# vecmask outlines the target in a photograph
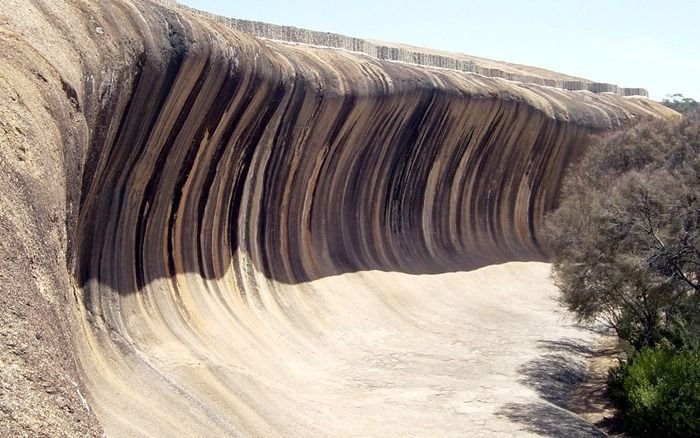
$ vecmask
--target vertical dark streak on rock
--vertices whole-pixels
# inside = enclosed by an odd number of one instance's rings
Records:
[[[143,248],[145,236],[145,229],[148,222],[150,206],[154,204],[159,184],[163,176],[164,165],[180,132],[182,125],[187,117],[204,79],[203,72],[194,89],[190,93],[175,122],[167,138],[161,147],[153,168],[154,172],[150,177],[144,189],[141,203],[137,217],[135,255],[137,266],[137,281],[141,288],[146,282],[143,271]],[[158,108],[162,108],[165,104],[172,86],[175,82],[182,63],[184,52],[170,60],[163,88],[163,92],[158,100]],[[172,257],[172,247],[168,246],[169,254],[168,266],[170,275],[175,273]],[[145,132],[152,133],[155,125],[158,120],[154,117]],[[125,185],[123,190],[128,190]]]
[[[284,120],[279,126],[275,134],[271,145],[273,152],[265,165],[263,183],[262,206],[267,211],[263,212],[265,228],[262,227],[263,221],[261,220],[260,246],[262,250],[262,272],[269,276],[285,279],[289,281],[305,281],[296,279],[293,272],[289,272],[285,262],[289,261],[289,255],[281,252],[280,244],[283,238],[284,224],[280,223],[280,215],[282,208],[288,208],[281,205],[282,194],[287,188],[282,182],[287,180],[289,156],[295,138],[293,134],[306,94],[306,86],[298,75],[290,86],[291,97],[284,111]]]
[[[343,391],[359,382],[334,382],[336,374],[306,366],[316,348],[332,351],[334,341],[323,330],[336,324],[337,312],[360,302],[391,301],[373,282],[380,278],[413,279],[407,276],[364,271],[395,271],[405,275],[468,271],[499,262],[544,260],[543,216],[556,205],[560,182],[567,165],[578,158],[590,133],[611,130],[647,117],[669,116],[668,109],[641,99],[626,99],[612,94],[575,93],[530,84],[519,84],[448,68],[432,68],[378,59],[351,52],[255,38],[228,28],[227,23],[179,11],[150,0],[9,1],[8,13],[2,16],[0,91],[11,97],[2,102],[3,126],[0,127],[2,182],[8,199],[0,198],[3,245],[0,278],[10,278],[18,294],[4,294],[31,315],[47,316],[51,342],[25,333],[43,365],[62,355],[53,372],[66,374],[60,398],[37,389],[51,419],[68,411],[57,405],[64,395],[73,399],[69,407],[98,413],[125,435],[279,435],[287,424],[303,424],[306,435],[319,435],[301,416],[289,419],[279,400],[299,400],[307,410],[334,420],[337,412],[320,409],[313,391],[295,399],[292,393],[307,381],[322,382],[323,390]],[[407,321],[398,303],[381,303],[386,316]],[[379,56],[400,61],[398,46]],[[294,36],[330,37],[286,28]],[[366,361],[361,354],[333,369]],[[26,323],[18,314],[0,311],[12,321]],[[424,326],[417,318],[410,324],[421,331]],[[421,53],[420,60],[430,63],[430,53]],[[293,358],[291,364],[278,364],[279,358]],[[452,58],[435,55],[440,65]],[[25,391],[24,379],[13,389]],[[89,436],[69,430],[66,435]]]

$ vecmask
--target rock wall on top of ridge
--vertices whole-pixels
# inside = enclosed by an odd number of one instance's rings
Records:
[[[333,419],[313,421],[285,410],[300,400],[290,396],[283,407],[270,395],[294,387],[292,376],[282,383],[259,376],[284,376],[288,369],[265,368],[290,345],[275,345],[259,312],[275,315],[275,323],[308,328],[333,318],[314,302],[315,285],[341,275],[376,271],[414,275],[465,272],[496,263],[546,259],[541,233],[544,214],[555,206],[563,172],[581,151],[590,134],[616,129],[643,118],[675,114],[647,99],[570,91],[446,69],[392,62],[346,51],[260,39],[203,16],[149,1],[9,0],[0,15],[0,186],[1,321],[3,325],[1,431],[9,433],[87,435],[106,429],[110,435],[283,433],[293,427],[299,433],[329,432]],[[199,380],[183,377],[185,363],[208,376]],[[298,352],[311,340],[292,330]],[[218,355],[226,343],[226,360]]]

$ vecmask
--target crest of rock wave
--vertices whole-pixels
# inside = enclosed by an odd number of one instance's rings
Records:
[[[674,115],[653,101],[608,93],[574,92],[449,69],[395,62],[348,51],[262,39],[232,28],[229,22],[146,0],[84,1],[5,0],[0,16],[0,278],[1,368],[0,431],[4,435],[95,435],[104,430],[109,436],[302,435],[461,435],[465,430],[509,434],[523,432],[522,427],[497,412],[507,402],[538,402],[538,395],[517,381],[519,365],[536,355],[536,337],[587,336],[562,322],[548,296],[553,295],[541,234],[543,215],[555,206],[563,171],[581,152],[590,134],[619,128],[643,118]],[[556,83],[571,77],[545,72]]]

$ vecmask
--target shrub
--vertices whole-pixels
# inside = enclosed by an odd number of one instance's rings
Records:
[[[688,97],[686,97],[679,93],[678,93],[668,96],[661,101],[666,106],[680,113],[685,114],[697,113],[698,109],[700,109],[700,103],[693,99]]]
[[[698,336],[700,325],[700,120],[687,117],[680,121],[656,121],[638,124],[627,131],[610,135],[595,141],[565,179],[560,207],[547,218],[547,235],[553,254],[553,272],[555,280],[561,291],[561,301],[583,322],[603,322],[615,329],[619,337],[629,342],[636,348],[655,345],[672,338],[674,343],[683,343]]]
[[[700,436],[700,353],[689,350],[676,351],[668,347],[662,347],[654,349],[645,348],[633,354],[629,360],[610,372],[608,382],[610,393],[614,401],[624,412],[625,429],[632,436],[655,437],[679,437]]]
[[[700,437],[700,112],[688,110],[681,121],[657,121],[639,124],[626,131],[601,138],[590,147],[565,179],[560,207],[546,219],[547,235],[553,254],[553,274],[561,293],[561,301],[582,322],[603,322],[615,330],[619,338],[628,342],[632,347],[629,360],[610,372],[608,383],[610,394],[624,414],[625,427],[629,435],[651,437]]]

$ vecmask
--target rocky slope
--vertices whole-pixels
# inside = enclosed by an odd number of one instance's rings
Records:
[[[555,206],[561,175],[591,133],[615,129],[640,118],[673,114],[647,99],[568,91],[463,72],[388,61],[353,52],[256,38],[207,17],[152,1],[6,0],[0,15],[0,307],[0,435],[97,436],[105,429],[109,436],[372,434],[447,434],[482,427],[494,418],[498,406],[508,399],[507,382],[515,382],[517,365],[535,353],[532,337],[542,330],[556,337],[575,333],[552,314],[545,264],[514,264],[481,268],[498,262],[543,260],[541,228],[544,213]],[[487,403],[465,414],[461,406],[481,381]],[[490,430],[510,434],[521,429],[505,420]],[[511,329],[510,342],[497,337],[500,330]]]

